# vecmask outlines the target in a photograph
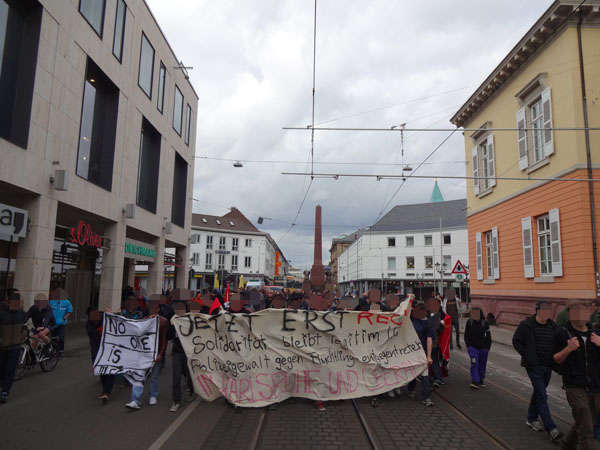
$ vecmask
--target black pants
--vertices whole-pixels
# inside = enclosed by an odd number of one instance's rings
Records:
[[[115,379],[115,375],[100,375],[100,378],[102,386],[102,393],[108,395],[110,395],[112,391],[114,384]]]
[[[452,326],[455,330],[457,347],[461,347],[460,340],[460,331],[459,318],[457,317],[452,317]],[[452,336],[450,336],[450,344],[452,344]]]
[[[22,348],[20,345],[19,347],[8,349],[4,349],[0,350],[0,377],[1,391],[4,392],[9,393],[13,383],[15,371],[19,355]]]
[[[183,353],[172,353],[172,394],[174,403],[180,403],[182,395],[181,392],[181,378],[183,374],[187,379],[188,389],[193,392],[193,386],[192,379],[189,372],[186,355]]]

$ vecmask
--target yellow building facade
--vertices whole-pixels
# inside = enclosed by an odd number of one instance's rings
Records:
[[[600,296],[598,281],[598,242],[600,235],[600,131],[594,129],[600,127],[600,0],[585,2],[555,1],[453,117],[450,122],[464,129],[467,170],[467,196],[471,292],[472,303],[481,306],[486,314],[492,312],[500,323],[514,324],[534,311],[533,302],[542,298],[551,300],[556,314],[570,297],[591,300]]]

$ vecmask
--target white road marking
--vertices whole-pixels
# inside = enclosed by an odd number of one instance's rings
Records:
[[[159,450],[174,433],[179,427],[189,416],[194,410],[201,402],[199,398],[197,397],[192,404],[191,403],[181,415],[160,435],[148,449],[149,450]]]

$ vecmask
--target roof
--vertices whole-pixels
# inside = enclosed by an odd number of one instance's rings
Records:
[[[575,22],[579,19],[578,8],[588,21],[600,18],[599,6],[600,0],[587,0],[584,4],[579,0],[556,0],[551,5],[525,35],[461,107],[449,121],[458,127],[462,127],[509,81],[527,64],[554,35],[563,30],[563,26],[568,19]]]
[[[237,208],[231,208],[230,212],[222,216],[215,216],[204,214],[198,214],[194,213],[192,216],[192,227],[224,231],[225,232],[240,232],[263,233],[253,225],[251,221],[244,216]]]
[[[430,200],[431,203],[438,202],[444,202],[444,199],[438,184],[437,180],[436,178],[433,190],[431,195]]]
[[[442,227],[446,229],[451,228],[467,228],[467,218],[466,213],[467,203],[466,199],[460,199],[451,201],[405,205],[399,205],[395,207],[389,212],[370,229],[370,232],[399,232],[418,231],[439,230],[440,226],[440,216],[442,220]]]
[[[337,243],[351,243],[353,242],[363,235],[367,230],[368,229],[360,229],[356,231],[349,234],[345,236],[337,237],[332,239],[332,246],[336,244]]]

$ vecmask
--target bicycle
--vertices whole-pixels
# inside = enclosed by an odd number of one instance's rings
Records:
[[[33,369],[36,363],[39,363],[41,369],[45,372],[50,372],[57,366],[60,355],[59,354],[58,337],[52,338],[49,345],[38,339],[38,345],[36,350],[33,349],[31,342],[36,331],[35,329],[31,328],[25,331],[25,338],[20,351],[15,372],[14,380],[20,380],[28,369]]]

